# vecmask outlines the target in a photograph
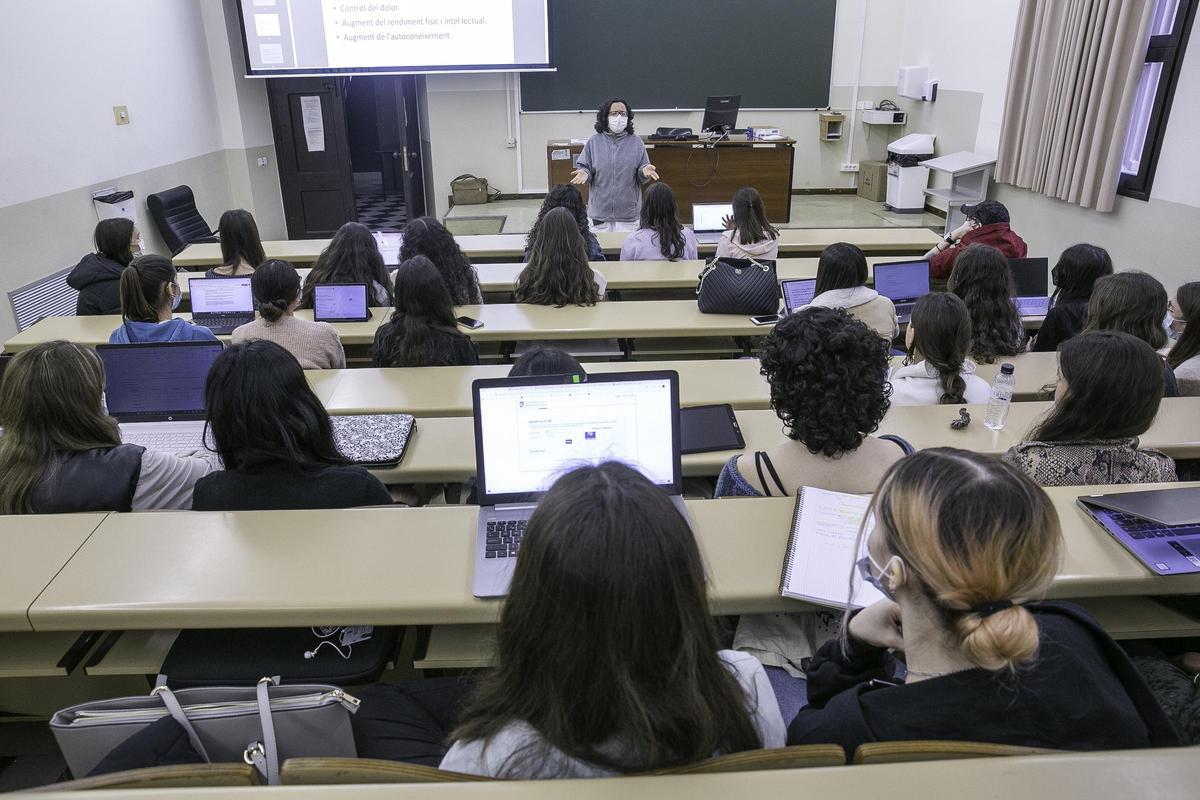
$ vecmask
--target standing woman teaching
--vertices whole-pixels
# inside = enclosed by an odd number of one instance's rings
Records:
[[[609,99],[598,108],[595,126],[596,133],[590,137],[576,163],[577,168],[572,175],[571,183],[575,185],[591,184],[587,213],[596,232],[611,231],[631,232],[637,229],[639,223],[642,185],[659,178],[656,169],[650,162],[645,145],[634,133],[632,108],[622,99]]]

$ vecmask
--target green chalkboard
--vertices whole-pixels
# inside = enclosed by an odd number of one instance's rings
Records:
[[[521,74],[522,111],[580,110],[594,108],[609,97],[624,97],[637,109],[702,109],[707,95],[741,94],[741,108],[826,108],[829,104],[836,0],[549,0],[552,59],[557,72]]]

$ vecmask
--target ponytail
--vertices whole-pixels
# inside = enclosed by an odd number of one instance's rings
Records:
[[[1037,653],[1039,641],[1039,629],[1033,615],[1021,605],[1013,604],[1003,609],[989,614],[973,610],[961,615],[955,625],[955,631],[960,641],[963,652],[970,661],[987,670],[1013,669],[1033,659]]]
[[[938,372],[940,385],[939,404],[960,404],[965,402],[966,381],[962,376],[963,366],[972,345],[970,316],[963,301],[955,295],[947,293],[930,293],[919,299],[911,313],[911,324],[914,330],[913,350]]]
[[[150,254],[134,259],[120,274],[119,289],[123,320],[159,323],[159,313],[164,304],[169,302],[167,286],[176,281],[177,273],[172,261],[168,257]]]
[[[260,264],[251,277],[251,286],[255,307],[265,321],[275,322],[282,318],[300,293],[300,279],[295,269],[288,261],[280,259],[272,259]]]

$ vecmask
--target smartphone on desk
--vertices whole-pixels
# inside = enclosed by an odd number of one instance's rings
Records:
[[[457,323],[462,326],[473,330],[481,328],[485,325],[483,322],[474,318],[466,316],[460,316],[455,319]]]
[[[782,318],[782,314],[771,314],[769,315],[751,316],[750,321],[757,326],[766,326],[773,325],[779,322]]]

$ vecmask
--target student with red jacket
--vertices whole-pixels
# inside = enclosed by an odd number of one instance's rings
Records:
[[[958,254],[968,246],[977,243],[995,247],[1007,258],[1025,258],[1027,253],[1027,246],[1023,239],[1011,230],[1009,212],[1004,205],[996,201],[984,200],[977,204],[963,206],[962,210],[967,219],[963,225],[953,231],[926,254],[925,258],[929,260],[931,278],[944,280],[949,278]]]

